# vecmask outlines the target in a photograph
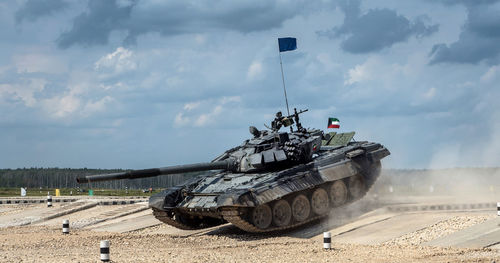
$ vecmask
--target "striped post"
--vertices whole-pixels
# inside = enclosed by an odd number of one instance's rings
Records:
[[[49,193],[47,196],[47,207],[52,207],[52,197]]]
[[[62,229],[63,234],[69,234],[69,221],[70,220],[67,219],[63,220],[63,224]]]
[[[100,241],[100,258],[102,262],[109,262],[110,260],[110,254],[109,256],[110,251],[109,246],[110,248],[110,244],[109,240],[102,240],[104,241]]]
[[[323,248],[326,249],[331,249],[331,233],[329,232],[324,232],[323,237],[324,237]]]
[[[497,202],[497,215],[500,216],[500,202]]]

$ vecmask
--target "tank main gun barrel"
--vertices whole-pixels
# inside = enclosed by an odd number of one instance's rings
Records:
[[[87,183],[101,181],[105,181],[125,179],[131,179],[153,177],[161,175],[165,175],[182,173],[202,171],[215,170],[224,170],[235,171],[237,167],[236,163],[232,159],[208,163],[201,163],[182,165],[148,169],[137,170],[133,170],[124,172],[105,174],[97,175],[91,175],[80,177],[76,179],[78,183]]]

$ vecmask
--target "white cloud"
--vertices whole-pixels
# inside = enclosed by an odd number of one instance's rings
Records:
[[[66,64],[57,57],[52,56],[45,54],[41,54],[34,53],[30,54],[26,54],[18,55],[13,56],[13,62],[16,68],[18,73],[33,73],[37,72],[46,73],[58,74],[67,72],[67,68]]]
[[[43,109],[48,113],[50,117],[55,118],[63,118],[69,116],[75,112],[79,109],[81,104],[81,100],[72,94],[68,94],[66,95],[58,96],[43,100],[42,105]]]
[[[223,97],[221,100],[221,104],[224,104],[222,105],[233,102],[239,102],[237,103],[241,102],[241,97],[239,96],[231,96],[229,97]]]
[[[174,127],[180,127],[185,126],[189,124],[190,120],[187,116],[186,118],[182,112],[181,112],[177,114],[176,115],[174,121]]]
[[[196,43],[200,45],[205,43],[206,41],[206,36],[205,36],[201,34],[197,34],[196,33],[195,38]]]
[[[392,84],[396,82],[399,83],[402,78],[408,81],[413,81],[418,79],[426,65],[427,61],[423,58],[425,55],[418,53],[408,57],[404,63],[396,63],[388,61],[386,58],[376,55],[371,56],[363,63],[357,65],[349,70],[344,79],[344,85],[352,85],[356,83],[370,82],[372,85],[374,81],[385,83],[384,88],[388,89],[392,89],[394,88]]]
[[[190,111],[199,107],[201,103],[202,102],[192,102],[190,103],[186,103],[184,106],[184,110],[189,111]]]
[[[37,105],[37,100],[34,93],[43,91],[45,86],[47,82],[42,79],[30,79],[25,81],[21,84],[0,84],[0,98],[10,98],[15,100],[19,100],[23,101],[24,105],[28,107],[33,107]]]
[[[320,62],[322,65],[324,70],[326,71],[330,71],[339,69],[342,66],[338,63],[334,62],[331,58],[330,54],[325,53],[321,53],[316,56],[316,60]]]
[[[433,87],[431,88],[424,93],[423,96],[426,99],[431,99],[435,97],[436,93],[436,88]]]
[[[217,122],[218,117],[225,113],[229,112],[241,102],[241,97],[237,96],[233,96],[229,97],[223,97],[219,99],[215,100],[210,100],[191,102],[184,105],[183,111],[176,114],[174,121],[174,127],[180,127],[187,126],[191,125],[195,127],[200,127],[212,124]]]
[[[108,74],[114,75],[123,73],[131,71],[137,69],[137,64],[134,60],[134,56],[133,52],[127,49],[122,47],[118,47],[114,52],[106,55],[100,58],[94,65],[95,70]]]
[[[117,89],[121,89],[121,90],[125,89],[129,89],[128,85],[122,82],[118,82],[110,85],[100,84],[99,83],[99,88],[108,91],[108,90]]]
[[[106,96],[101,99],[96,101],[88,101],[84,107],[82,113],[84,116],[88,116],[95,113],[105,111],[107,105],[113,102],[114,100],[111,96]]]
[[[199,127],[204,126],[209,122],[212,117],[211,114],[201,114],[197,119],[193,126],[195,126]]]
[[[353,68],[348,71],[348,75],[346,80],[344,81],[344,85],[351,85],[355,83],[360,82],[367,80],[371,78],[371,73],[368,68],[367,64],[362,64],[364,65],[357,65]]]
[[[44,111],[52,118],[56,119],[60,119],[70,117],[88,117],[92,115],[97,113],[106,111],[108,106],[116,100],[110,96],[106,96],[102,98],[95,100],[86,99],[70,91],[62,95],[52,97],[41,101],[41,106]]]
[[[261,79],[263,76],[263,67],[261,62],[259,61],[255,61],[250,64],[250,65],[247,72],[247,78],[250,80]]]
[[[487,72],[486,72],[480,77],[480,81],[484,83],[489,83],[493,81],[491,80],[494,80],[498,74],[500,70],[500,67],[497,65],[490,67]]]

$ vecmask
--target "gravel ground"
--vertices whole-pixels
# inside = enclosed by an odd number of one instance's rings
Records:
[[[69,235],[63,235],[59,228],[43,226],[25,226],[0,229],[0,262],[99,262],[99,241],[108,239],[111,243],[111,259],[115,262],[489,262],[500,262],[500,254],[499,250],[483,249],[465,249],[428,247],[415,245],[414,242],[403,242],[395,240],[382,245],[374,246],[333,243],[333,250],[322,250],[322,238],[304,239],[281,236],[245,234],[231,226],[217,235],[208,234],[188,237],[182,237],[157,233],[163,226],[122,234],[99,232],[84,230],[72,230]],[[438,227],[445,227],[447,223],[443,222],[430,227],[433,232],[438,232]],[[448,224],[458,224],[463,218],[457,217],[456,220],[449,220]],[[418,231],[412,234],[417,236],[423,234]]]

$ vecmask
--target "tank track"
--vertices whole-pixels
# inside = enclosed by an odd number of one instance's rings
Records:
[[[254,225],[250,222],[242,217],[241,213],[236,208],[227,210],[221,212],[225,220],[231,223],[237,227],[247,232],[256,233],[261,233],[279,231],[290,229],[297,227],[322,218],[328,217],[334,208],[327,213],[322,215],[317,215],[310,218],[301,222],[296,222],[290,225],[279,227],[272,227],[264,229],[259,228]],[[374,184],[370,184],[359,198],[349,201],[342,205],[341,207],[349,205],[363,198],[369,191]]]
[[[284,230],[294,228],[298,226],[303,225],[312,221],[328,216],[328,214],[316,216],[304,221],[293,224],[287,226],[279,227],[273,227],[265,229],[261,229],[253,225],[253,224],[242,218],[237,210],[227,210],[222,212],[222,214],[225,220],[231,223],[237,227],[247,232],[258,233],[270,232]]]
[[[156,219],[160,220],[162,222],[180,229],[187,230],[193,230],[198,229],[198,228],[187,225],[177,221],[168,215],[168,213],[164,211],[156,209],[157,208],[152,208],[153,210],[153,215],[154,215]]]

